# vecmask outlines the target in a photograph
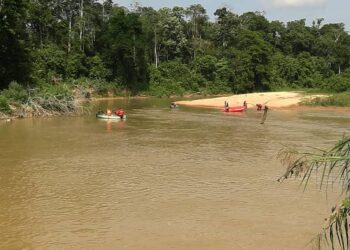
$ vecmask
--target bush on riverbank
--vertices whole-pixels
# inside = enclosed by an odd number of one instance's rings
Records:
[[[11,112],[10,106],[9,106],[7,98],[3,95],[0,95],[0,115],[1,117],[1,113],[6,114],[10,114]]]
[[[88,102],[91,97],[104,97],[125,96],[126,93],[120,84],[113,82],[106,82],[105,80],[81,78],[76,80],[69,80],[55,84],[51,84],[42,82],[37,83],[33,88],[29,86],[26,88],[16,82],[12,82],[7,89],[0,92],[0,114],[9,115],[16,117],[47,116],[66,114],[76,114],[85,112],[87,108],[84,103]]]
[[[323,85],[323,89],[333,92],[339,93],[341,92],[350,91],[350,70],[347,70],[342,73],[337,75],[333,75],[333,76],[327,79]]]
[[[9,101],[21,103],[23,103],[27,100],[28,96],[28,94],[25,88],[21,85],[14,81],[15,82],[11,82],[8,88],[2,91],[2,95],[6,97]]]
[[[326,97],[318,97],[312,100],[304,102],[303,104],[305,105],[314,106],[322,106],[327,107],[327,106],[346,107],[350,107],[350,92],[343,92],[345,93],[340,93],[334,94],[330,96]]]
[[[26,88],[13,81],[8,88],[2,91],[0,97],[0,112],[4,114],[19,117],[44,116],[48,116],[62,114],[73,114],[81,111],[81,105],[73,93],[71,86],[64,84],[53,85],[47,84],[41,84],[33,88]]]

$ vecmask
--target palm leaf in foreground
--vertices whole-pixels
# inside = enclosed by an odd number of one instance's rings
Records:
[[[343,191],[347,197],[342,203],[334,207],[331,214],[327,220],[322,232],[313,241],[314,245],[316,249],[321,249],[323,245],[335,250],[336,245],[341,249],[350,249],[349,234],[349,228],[348,219],[350,215],[350,198],[349,194],[350,188],[350,137],[345,137],[334,146],[334,147],[327,151],[319,150],[310,153],[306,152],[298,152],[297,150],[289,148],[284,148],[279,152],[278,157],[281,160],[282,164],[287,166],[286,172],[277,180],[281,182],[292,177],[301,177],[305,188],[307,185],[311,176],[315,174],[320,177],[319,185],[321,189],[324,186],[328,187],[328,185],[337,182],[341,183]]]

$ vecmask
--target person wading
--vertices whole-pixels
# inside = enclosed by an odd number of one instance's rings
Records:
[[[265,105],[264,110],[264,112],[261,123],[259,124],[264,124],[266,120],[267,116],[268,109],[269,109],[267,105]]]

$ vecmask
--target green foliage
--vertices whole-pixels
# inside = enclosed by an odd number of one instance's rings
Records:
[[[303,52],[310,51],[313,41],[314,37],[312,35],[310,31],[310,28],[306,26],[305,22],[305,18],[300,20],[292,21],[287,23],[287,27],[285,35],[283,38],[284,46],[283,50],[287,53],[290,54],[288,53],[298,54]]]
[[[7,98],[3,95],[0,95],[0,113],[10,114],[11,112],[10,106],[9,106]]]
[[[342,74],[338,75],[334,75],[326,80],[325,84],[324,84],[323,88],[329,91],[336,92],[344,92],[350,90],[350,71],[347,71]]]
[[[196,58],[193,63],[195,70],[199,73],[208,81],[214,81],[216,77],[216,70],[217,58],[213,56],[207,55]]]
[[[89,70],[89,77],[92,79],[106,79],[110,76],[110,72],[106,67],[104,64],[102,59],[97,54],[96,56],[88,58],[87,63]]]
[[[344,207],[350,209],[350,197],[349,197],[345,199],[344,199],[342,203]]]
[[[253,83],[253,90],[269,90],[268,83],[271,76],[270,66],[271,56],[272,47],[261,37],[260,33],[247,30],[240,32],[238,40],[238,48],[246,53],[250,58],[247,66],[250,71],[248,74],[252,77],[249,77],[249,81]]]
[[[340,140],[331,148],[327,150],[313,150],[313,152],[299,152],[293,148],[283,148],[278,155],[278,157],[287,168],[287,170],[279,180],[281,182],[292,177],[302,177],[302,182],[306,188],[312,175],[317,174],[318,176],[318,184],[320,188],[337,183],[341,185],[343,189],[343,194],[347,196],[341,203],[333,207],[329,218],[326,220],[327,224],[323,227],[323,231],[315,238],[316,249],[322,249],[324,245],[333,249],[338,248],[343,250],[348,249],[350,244],[349,225],[348,221],[350,216],[350,199],[349,195],[350,189],[350,177],[348,174],[350,170],[350,137],[345,137]],[[338,237],[335,239],[335,235]]]
[[[331,106],[346,107],[350,107],[350,92],[346,92],[342,93],[334,94],[328,97],[318,97],[310,101],[304,103],[305,105],[318,106],[326,106],[324,107]]]
[[[122,94],[122,89],[123,89],[121,85],[117,83],[113,82],[108,82],[100,80],[96,80],[98,81],[93,81],[92,86],[92,87],[98,96],[111,96],[109,95],[117,96],[121,96]]]
[[[11,0],[2,0],[0,3],[0,89],[5,88],[12,81],[24,82],[29,80],[30,69],[31,65],[28,51],[30,47],[26,38],[26,10],[27,0],[19,0],[15,1]]]
[[[317,88],[322,87],[325,78],[331,76],[332,74],[331,70],[328,68],[326,63],[324,59],[312,56],[308,53],[300,53],[297,57],[293,56],[285,56],[281,53],[278,53],[273,56],[272,61],[272,66],[273,78],[276,86],[288,86],[296,88]]]
[[[28,94],[26,89],[21,85],[16,82],[11,82],[8,88],[8,89],[3,90],[1,94],[9,100],[15,102],[24,103],[28,98]]]
[[[80,1],[64,0],[17,0],[1,0],[0,5],[0,89],[6,88],[12,80],[24,85],[62,84],[72,79],[87,78],[100,81],[95,87],[101,93],[119,92],[121,88],[135,94],[148,90],[159,95],[183,94],[187,92],[196,92],[215,93],[228,92],[243,93],[283,88],[320,88],[330,91],[340,92],[349,90],[349,77],[346,72],[350,65],[350,35],[346,32],[344,24],[338,23],[323,24],[323,19],[316,19],[310,27],[304,19],[293,21],[286,23],[267,20],[263,13],[249,12],[238,14],[226,8],[221,8],[215,11],[216,21],[209,20],[205,8],[198,4],[187,7],[162,8],[158,10],[137,5],[132,10],[114,4],[112,0],[100,1],[95,0],[83,1],[83,6]]]
[[[66,53],[62,50],[55,44],[48,44],[41,48],[32,51],[33,67],[33,72],[32,77],[37,81],[44,80],[52,82],[56,79],[65,77],[66,73]]]
[[[148,74],[143,43],[144,41],[144,36],[142,32],[142,25],[137,14],[135,13],[127,13],[123,8],[116,8],[109,21],[106,32],[101,37],[101,42],[106,45],[102,52],[104,60],[112,72],[112,78],[118,79],[129,89],[133,92],[136,92],[144,88],[144,83],[146,82]]]
[[[188,52],[188,40],[186,36],[184,23],[185,23],[183,18],[185,14],[184,10],[180,8],[174,7],[172,10],[168,8],[163,8],[159,10],[159,20],[157,25],[159,32],[159,41],[160,47],[161,59],[166,60],[173,60],[179,57],[185,56]]]
[[[150,66],[150,80],[149,91],[152,95],[159,96],[181,95],[185,93],[186,89],[188,91],[190,90],[195,91],[198,87],[195,82],[192,81],[192,73],[187,66],[178,61],[171,61],[173,62],[163,63],[157,68]]]
[[[86,61],[86,57],[83,53],[79,53],[77,52],[75,53],[70,53],[67,58],[66,68],[67,76],[67,77],[75,79],[82,77],[86,75],[87,75],[88,69],[87,70],[85,59]]]
[[[66,84],[50,85],[52,84],[45,84],[40,86],[40,88],[36,89],[35,88],[34,96],[39,97],[46,99],[50,97],[54,97],[60,100],[67,99],[73,99],[72,87],[70,85]]]
[[[205,88],[202,88],[200,89],[202,93],[207,94],[219,94],[228,93],[232,90],[227,82],[219,81],[214,82],[210,81],[207,81],[206,84]]]

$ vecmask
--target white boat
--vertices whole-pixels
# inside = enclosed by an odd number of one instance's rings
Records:
[[[112,114],[113,115],[101,114],[96,114],[96,117],[100,119],[113,120],[120,120],[124,119],[122,120],[126,119],[126,115],[125,115],[122,117]]]

